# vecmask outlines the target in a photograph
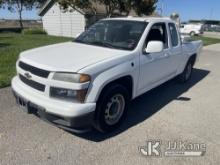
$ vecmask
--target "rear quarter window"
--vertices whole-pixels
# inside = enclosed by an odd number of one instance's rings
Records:
[[[174,23],[169,23],[169,28],[171,39],[172,46],[174,47],[178,46],[179,43],[178,34],[176,27]]]

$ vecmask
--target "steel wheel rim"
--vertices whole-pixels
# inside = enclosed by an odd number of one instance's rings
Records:
[[[123,96],[124,95],[118,94],[117,94],[112,97],[111,97],[106,106],[105,113],[105,122],[109,125],[113,125],[117,123],[121,118],[123,114],[125,106],[125,100]]]

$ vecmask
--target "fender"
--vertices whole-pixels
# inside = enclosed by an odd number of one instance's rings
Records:
[[[108,84],[122,77],[127,76],[131,76],[133,81],[132,94],[132,98],[134,97],[136,92],[136,87],[135,89],[137,82],[139,73],[139,69],[138,64],[136,68],[134,63],[134,67],[132,66],[131,65],[132,61],[127,61],[123,63],[119,65],[117,65],[103,72],[102,72],[97,76],[94,79],[90,84],[87,95],[86,102],[96,102],[98,99],[101,92],[107,84]]]
[[[192,41],[187,44],[182,44],[182,48],[183,58],[181,65],[180,64],[178,71],[177,69],[177,74],[181,74],[185,68],[186,65],[189,59],[193,56],[195,56],[194,63],[194,65],[197,61],[198,63],[199,57],[199,56],[201,53],[203,45],[202,41]]]

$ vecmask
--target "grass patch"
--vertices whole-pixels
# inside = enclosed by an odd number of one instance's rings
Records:
[[[10,85],[11,79],[16,73],[15,66],[16,61],[18,57],[19,53],[25,50],[34,48],[47,45],[63,42],[72,40],[70,39],[72,38],[59,37],[36,34],[32,35],[25,34],[27,35],[15,33],[0,33],[0,88],[5,87]]]
[[[214,38],[205,37],[201,36],[195,36],[194,35],[193,40],[202,40],[204,45],[205,46],[215,44],[220,43],[220,39]]]
[[[22,32],[24,34],[30,34],[28,35],[35,34],[45,34],[46,35],[47,34],[46,31],[41,28],[30,28],[26,29],[23,29]]]

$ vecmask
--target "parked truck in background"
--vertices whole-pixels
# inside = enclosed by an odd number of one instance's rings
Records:
[[[202,41],[196,41],[188,42],[182,41],[176,26],[174,22],[168,18],[160,18],[148,17],[144,18],[132,17],[126,18],[110,18],[101,20],[92,26],[78,37],[74,41],[42,47],[22,52],[16,64],[17,74],[12,81],[12,88],[18,104],[25,109],[28,113],[32,113],[62,128],[73,131],[80,132],[87,130],[87,128],[93,127],[102,132],[109,132],[119,127],[126,115],[130,101],[146,92],[175,77],[181,82],[186,82],[190,79],[193,67],[199,56],[202,46]]]
[[[195,24],[192,23],[188,24],[182,24],[180,27],[180,33],[182,34],[186,34],[191,36],[200,35],[204,33],[204,29],[203,26],[205,25],[201,24]]]

